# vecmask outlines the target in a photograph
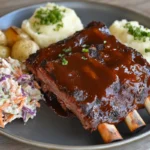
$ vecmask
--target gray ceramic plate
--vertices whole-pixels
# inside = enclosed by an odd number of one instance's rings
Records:
[[[36,118],[29,121],[25,126],[21,120],[17,120],[12,123],[7,125],[5,129],[0,129],[0,132],[3,134],[19,141],[34,145],[48,148],[65,149],[73,150],[74,149],[102,149],[117,146],[131,142],[144,137],[150,134],[150,117],[144,109],[139,111],[141,115],[147,124],[147,125],[144,129],[139,132],[135,134],[131,134],[123,122],[118,125],[118,128],[124,139],[123,141],[110,144],[103,144],[102,140],[100,136],[97,132],[90,133],[90,132],[84,130],[78,119],[74,118],[65,119],[58,116],[49,108],[43,103],[42,106],[38,113]],[[109,26],[114,20],[121,19],[136,20],[145,26],[150,27],[150,19],[146,17],[141,15],[122,8],[117,7],[109,5],[99,3],[85,2],[71,2],[57,2],[58,4],[67,6],[74,9],[85,25],[91,21],[96,20],[105,22]],[[5,29],[10,26],[14,25],[16,26],[20,26],[23,20],[30,17],[36,8],[40,6],[40,5],[33,6],[17,10],[6,15],[0,18],[0,29]]]

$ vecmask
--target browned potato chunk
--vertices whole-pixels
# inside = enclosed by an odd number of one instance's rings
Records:
[[[19,36],[17,32],[11,27],[9,28],[6,30],[5,29],[5,34],[7,38],[8,44],[10,46],[12,46],[19,38]]]
[[[22,29],[18,28],[19,27],[12,26],[13,29],[17,32],[20,37],[20,39],[31,39],[29,35],[25,33]]]
[[[11,54],[12,58],[17,59],[20,61],[22,61],[26,60],[29,56],[31,54],[36,52],[39,48],[39,47],[34,41],[26,39],[23,39],[18,41],[13,45]]]
[[[10,49],[8,47],[0,45],[0,57],[2,58],[6,58],[10,56]]]
[[[6,30],[5,29],[5,34],[8,42],[8,46],[11,46],[9,47],[13,46],[14,43],[17,43],[15,42],[21,39],[30,39],[30,37],[23,31],[19,28],[13,26],[11,27]]]
[[[7,45],[7,39],[4,33],[0,30],[0,45]]]

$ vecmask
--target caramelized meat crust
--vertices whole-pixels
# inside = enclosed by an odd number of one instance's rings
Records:
[[[26,63],[28,68],[42,84],[46,87],[45,92],[53,92],[59,100],[63,102],[63,107],[71,111],[79,118],[85,129],[95,130],[99,124],[105,122],[113,124],[119,123],[121,121],[134,109],[142,108],[145,100],[148,96],[150,91],[150,67],[146,60],[142,56],[142,55],[135,50],[120,43],[114,36],[110,35],[108,28],[102,22],[92,22],[83,30],[75,34],[67,39],[51,45],[47,48],[39,50],[37,53],[30,56]],[[62,62],[65,61],[65,64]]]

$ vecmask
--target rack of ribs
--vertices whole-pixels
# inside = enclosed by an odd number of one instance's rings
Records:
[[[123,139],[114,125],[124,120],[132,133],[133,131],[141,127],[145,126],[145,123],[136,110],[145,106],[150,113],[150,104],[149,100],[150,86],[150,66],[146,60],[142,56],[142,55],[135,50],[120,43],[114,36],[110,35],[108,28],[102,22],[91,22],[86,28],[70,37],[57,43],[51,45],[47,48],[41,49],[36,53],[31,55],[26,62],[28,68],[34,75],[41,85],[44,93],[52,92],[57,98],[60,104],[65,111],[70,111],[77,116],[77,117],[81,122],[84,128],[93,131],[97,129],[106,143],[108,143],[117,140]]]

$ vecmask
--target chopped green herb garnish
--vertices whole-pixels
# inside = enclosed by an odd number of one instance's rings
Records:
[[[63,9],[63,12],[66,12],[66,9]]]
[[[89,52],[89,49],[85,48],[84,49],[83,47],[82,52],[87,53]]]
[[[146,38],[144,36],[143,41],[144,42],[146,42]]]
[[[108,42],[106,41],[102,42],[105,44]]]
[[[56,28],[54,28],[54,31],[58,31],[61,30],[59,29],[63,27],[63,23],[60,23],[56,25]]]
[[[64,54],[59,54],[58,57],[62,58],[63,56],[64,58]]]
[[[71,51],[72,50],[70,46],[69,48],[63,49],[63,53],[64,52],[66,53],[71,52]]]
[[[40,22],[39,23],[43,25],[55,24],[61,21],[62,21],[63,15],[61,12],[62,12],[58,7],[54,6],[52,10],[48,9],[42,9],[42,8],[37,11],[35,15],[35,18],[39,19]]]
[[[65,54],[59,54],[58,57],[60,57],[62,61],[62,65],[67,65],[68,63],[68,61],[64,58]]]
[[[140,27],[137,27],[130,24],[132,23],[126,23],[124,27],[124,28],[128,29],[128,33],[132,35],[134,38],[134,40],[143,40],[143,42],[146,42],[146,39],[147,37],[150,38],[150,32],[142,30],[140,25]]]
[[[150,48],[148,49],[147,47],[145,50],[145,54],[146,53],[150,52]]]
[[[148,30],[147,26],[145,29]]]
[[[39,34],[41,34],[41,32],[36,32]]]
[[[57,24],[55,30],[56,31],[58,31],[62,26],[63,28],[62,18],[64,17],[63,12],[64,11],[60,9],[56,6],[54,6],[53,9],[49,10],[51,9],[44,9],[42,8],[38,10],[37,11],[34,17],[37,19],[33,24],[34,28],[35,26],[44,25],[48,25],[53,24],[51,25]]]
[[[82,45],[83,49],[84,48],[88,46],[85,44]]]
[[[62,65],[67,65],[68,64],[68,60],[67,60],[64,58],[62,58]]]
[[[41,24],[40,23],[35,21],[34,23],[33,21],[33,27],[36,28],[37,32],[39,29],[39,27],[37,27]]]
[[[82,56],[81,59],[86,60],[88,59],[84,56]]]

